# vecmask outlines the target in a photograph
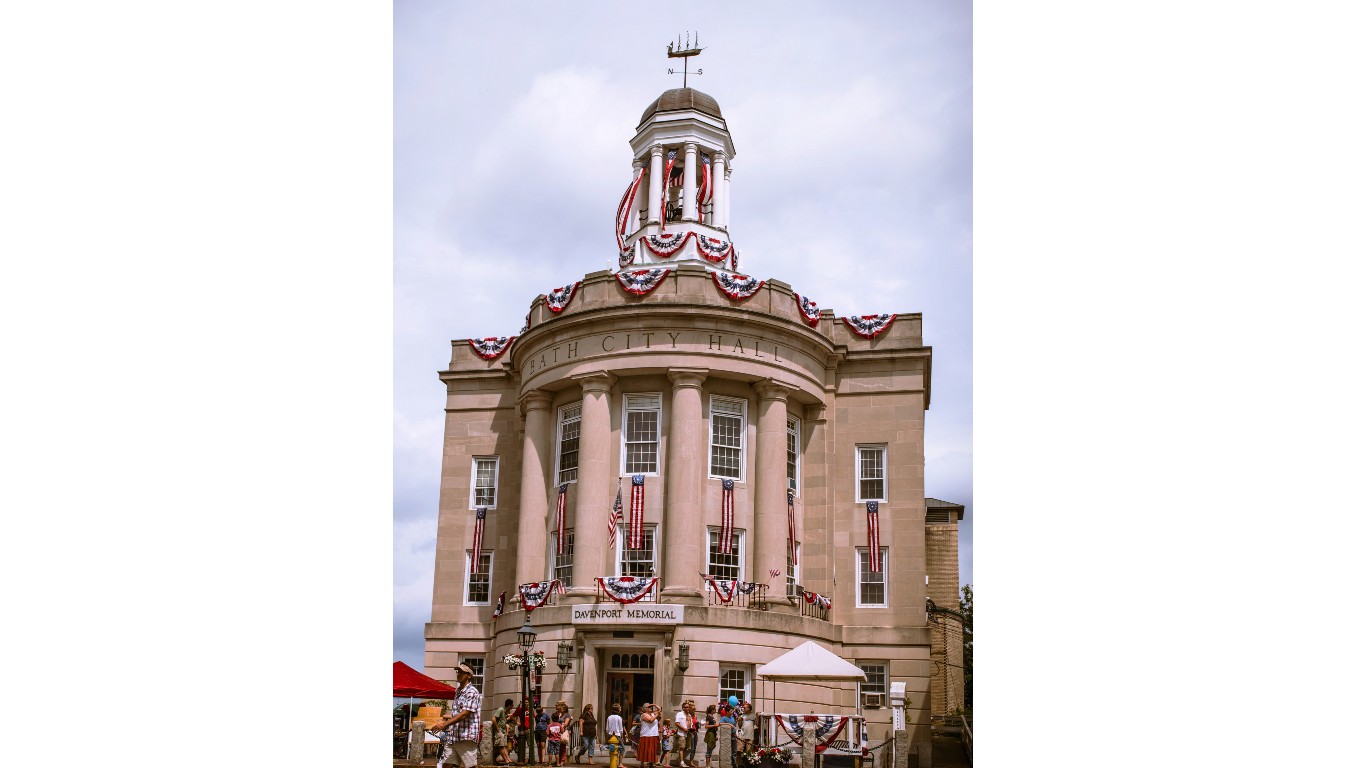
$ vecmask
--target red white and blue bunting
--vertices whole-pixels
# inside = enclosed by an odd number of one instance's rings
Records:
[[[825,610],[829,610],[832,604],[832,600],[828,597],[819,594],[814,592],[807,591],[803,591],[803,599],[809,604],[816,605]]]
[[[644,166],[637,172],[634,178],[623,195],[616,214],[614,229],[619,251],[626,251],[626,246],[623,238],[630,221],[630,215],[640,184],[645,172]]]
[[[545,300],[545,305],[553,313],[557,314],[563,311],[574,296],[582,281],[577,281],[571,285],[552,289],[547,294]]]
[[[715,594],[722,604],[728,605],[733,601],[738,591],[739,581],[731,579],[720,579],[710,575],[706,577],[706,582],[708,586]]]
[[[495,620],[503,614],[504,610],[506,594],[506,590],[503,590],[500,594],[493,609],[492,620]]]
[[[666,268],[653,268],[655,269],[623,271],[616,273],[616,278],[624,290],[633,295],[642,296],[648,295],[660,285],[672,269]]]
[[[727,257],[733,257],[735,248],[733,242],[698,235],[695,239],[697,253],[705,259],[714,263],[723,263]]]
[[[727,555],[732,555],[732,547],[734,512],[733,494],[734,490],[734,480],[727,478],[722,481],[722,502],[721,507],[722,521],[719,536],[719,553]]]
[[[543,605],[554,591],[562,595],[567,592],[559,579],[552,580],[519,585],[518,589],[523,607],[528,613]]]
[[[794,297],[796,301],[801,317],[806,324],[814,328],[818,325],[820,311],[817,303],[809,297],[803,297],[802,295],[794,293]]]
[[[677,150],[668,150],[666,158],[666,162],[663,174],[663,179],[672,181],[672,173],[677,154]],[[663,232],[667,218],[667,214],[669,199],[668,186],[663,186],[665,192],[662,196],[660,215],[660,222],[661,232]]]
[[[644,474],[633,474],[630,501],[630,512],[629,527],[626,541],[627,549],[638,550],[644,548],[643,524],[644,502]]]
[[[597,582],[604,592],[613,600],[622,604],[628,604],[636,602],[648,595],[658,581],[658,577],[639,577],[626,576],[622,577],[598,577]]]
[[[701,213],[704,206],[712,202],[711,165],[711,157],[703,153],[698,153],[702,162],[701,167],[701,180],[697,190],[696,200],[699,213]]]
[[[480,573],[480,564],[484,534],[486,514],[486,508],[481,507],[476,509],[475,525],[474,526],[472,548],[472,556],[470,566],[470,574],[476,574]]]
[[[777,719],[786,734],[797,744],[802,744],[804,723],[810,722],[815,723],[815,736],[819,743],[817,749],[829,746],[844,729],[849,719],[848,716],[826,715],[781,715]]]
[[[631,264],[635,261],[637,253],[636,244],[632,245],[620,251],[619,258],[619,267],[625,267]]]
[[[487,361],[492,361],[497,359],[509,348],[516,336],[509,337],[486,337],[482,339],[470,339],[470,344],[476,355]]]
[[[566,510],[566,500],[568,483],[562,483],[558,489],[556,511],[556,552],[557,556],[561,556],[565,554],[566,541],[565,532]]]
[[[868,530],[867,537],[869,549],[869,573],[881,573],[881,560],[879,508],[879,501],[868,501],[866,505]]]
[[[753,296],[761,288],[765,281],[746,275],[732,274],[709,269],[718,288],[732,300],[743,301]]]
[[[797,560],[796,522],[795,521],[794,494],[789,490],[787,497],[788,541],[788,559],[789,567],[795,566]]]
[[[658,235],[647,235],[640,240],[652,254],[659,258],[670,258],[679,252],[689,240],[695,238],[695,232],[680,232],[671,234],[665,233]]]
[[[856,315],[848,316],[842,318],[847,326],[856,334],[864,338],[872,339],[889,328],[897,316],[897,314],[885,314],[864,315],[860,316]]]

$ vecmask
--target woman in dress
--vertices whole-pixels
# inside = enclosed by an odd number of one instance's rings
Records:
[[[653,768],[659,761],[660,736],[659,729],[659,718],[662,710],[656,705],[651,703],[644,706],[640,718],[640,742],[637,750],[639,759],[643,768]]]

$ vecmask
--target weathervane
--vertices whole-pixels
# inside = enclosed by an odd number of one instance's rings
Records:
[[[676,43],[670,42],[666,51],[669,58],[684,58],[682,73],[684,78],[682,87],[687,88],[688,63],[687,58],[700,54],[703,49],[697,46],[700,41],[695,31],[687,36],[686,41],[682,38]],[[672,75],[677,73],[670,67],[667,72]],[[703,71],[699,68],[694,74],[700,76]]]

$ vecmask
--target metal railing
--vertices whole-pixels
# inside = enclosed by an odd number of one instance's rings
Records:
[[[702,590],[706,597],[706,605],[710,607],[744,608],[758,610],[768,610],[770,606],[767,597],[768,585],[754,582],[741,582],[734,585],[731,580],[707,576],[702,576]],[[723,596],[729,586],[734,589],[727,601]]]
[[[796,599],[802,616],[825,621],[829,621],[829,609],[820,605],[819,603],[810,603],[806,601],[804,597],[799,595]]]

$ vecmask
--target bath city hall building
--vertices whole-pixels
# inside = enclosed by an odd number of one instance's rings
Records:
[[[655,702],[671,714],[686,697],[704,706],[736,696],[763,712],[856,714],[866,717],[866,741],[875,745],[891,734],[893,685],[905,684],[905,725],[912,743],[928,743],[930,717],[963,704],[961,635],[935,620],[931,606],[957,608],[959,506],[924,496],[925,415],[931,401],[931,348],[923,343],[920,314],[836,316],[793,286],[745,274],[730,234],[731,161],[737,153],[718,102],[693,88],[678,88],[650,101],[630,142],[635,163],[614,218],[618,269],[598,271],[534,299],[523,331],[511,337],[454,340],[449,368],[439,374],[447,389],[432,616],[426,628],[425,671],[447,681],[461,662],[474,668],[487,712],[520,694],[523,674],[504,660],[521,653],[517,633],[528,617],[546,661],[533,681],[544,703],[594,704],[597,712]],[[756,670],[809,640],[858,666],[866,679],[849,683],[766,681]]]

